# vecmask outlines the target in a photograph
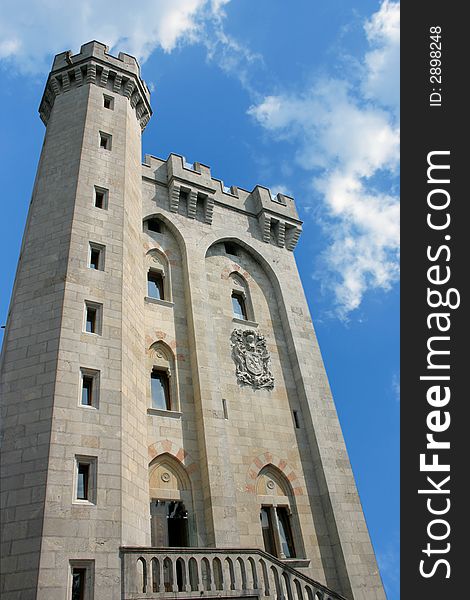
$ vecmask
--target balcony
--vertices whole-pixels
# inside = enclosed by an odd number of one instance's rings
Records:
[[[181,599],[186,598],[269,598],[275,600],[345,600],[344,597],[328,589],[282,561],[260,550],[253,549],[160,548],[121,547],[123,600],[133,600],[165,598]]]

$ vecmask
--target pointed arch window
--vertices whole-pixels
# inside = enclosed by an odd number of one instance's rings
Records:
[[[147,299],[168,302],[172,302],[171,285],[171,278],[169,262],[165,254],[158,249],[154,248],[148,252],[146,257],[147,265]]]
[[[158,413],[161,411],[169,411],[173,413],[180,413],[177,376],[177,371],[175,363],[175,357],[170,347],[161,340],[152,344],[149,350],[147,363],[150,377],[149,388],[149,413]]]
[[[256,488],[260,506],[260,524],[265,551],[281,559],[295,558],[303,553],[302,544],[302,539],[294,496],[288,480],[274,465],[268,465],[260,471],[257,480]]]
[[[249,321],[254,321],[253,303],[252,305],[250,290],[247,282],[239,273],[233,272],[230,276],[230,280],[232,288],[231,298],[233,318],[238,320]]]

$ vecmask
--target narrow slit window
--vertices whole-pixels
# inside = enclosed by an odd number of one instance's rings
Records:
[[[85,406],[93,406],[93,401],[94,389],[93,391],[94,384],[93,377],[89,375],[83,375],[82,382],[82,387],[81,404]]]
[[[105,109],[114,110],[114,98],[110,96],[104,95],[103,98],[103,105]]]
[[[170,410],[171,408],[170,393],[169,378],[166,372],[159,370],[153,369],[151,375],[151,386],[152,408],[164,410]]]
[[[70,560],[70,566],[71,586],[70,593],[67,597],[71,600],[93,600],[94,594],[94,561],[90,560]]]
[[[89,268],[96,270],[104,270],[104,261],[105,247],[101,245],[93,243],[90,243],[89,248]]]
[[[94,197],[94,203],[95,207],[101,209],[106,210],[108,205],[108,190],[101,188],[95,187],[94,190],[95,190]]]
[[[148,288],[148,297],[157,299],[164,300],[164,285],[163,276],[160,272],[149,271],[147,276]]]
[[[76,456],[75,478],[75,502],[84,503],[96,504],[96,489],[97,461],[96,457],[84,456]]]
[[[224,419],[228,420],[228,410],[227,403],[226,399],[222,399],[222,403]]]
[[[102,132],[100,132],[100,148],[107,150],[111,150],[112,135]]]
[[[245,300],[242,294],[237,292],[232,292],[232,303],[233,313],[234,317],[243,320],[247,320],[247,313]]]
[[[100,252],[97,248],[92,248],[90,254],[90,268],[97,270],[99,269],[99,264]]]
[[[87,306],[86,311],[86,332],[91,333],[95,333],[96,329],[97,311],[95,307]]]
[[[71,600],[85,600],[86,586],[86,568],[80,567],[72,567],[72,589]]]
[[[101,335],[101,313],[102,305],[97,304],[86,301],[85,306],[85,332],[90,333]]]
[[[99,390],[99,371],[97,371],[86,369],[80,369],[81,378],[80,401],[81,406],[98,408]]]
[[[77,499],[82,500],[89,500],[89,490],[90,468],[90,463],[84,463],[78,462],[77,485]]]
[[[293,410],[293,415],[295,426],[298,430],[300,428],[300,424],[299,415],[297,410]]]

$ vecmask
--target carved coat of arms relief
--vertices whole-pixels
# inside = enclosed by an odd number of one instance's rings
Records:
[[[248,329],[235,329],[231,335],[232,355],[236,365],[236,373],[238,382],[242,384],[249,385],[257,389],[265,388],[271,390],[274,386],[274,378],[270,369],[270,355],[267,349],[266,341],[265,337],[254,330]]]

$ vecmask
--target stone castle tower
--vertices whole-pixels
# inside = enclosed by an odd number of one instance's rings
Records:
[[[74,56],[68,51],[56,56],[39,109],[46,131],[23,241],[2,352],[2,600],[109,600],[172,597],[266,597],[290,600],[377,600],[385,597],[293,253],[302,228],[293,199],[258,186],[251,191],[225,186],[202,164],[187,165],[181,156],[172,154],[165,161],[148,155],[141,164],[141,134],[151,116],[150,96],[134,57],[121,53],[113,58],[102,43],[89,42]]]

